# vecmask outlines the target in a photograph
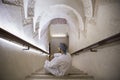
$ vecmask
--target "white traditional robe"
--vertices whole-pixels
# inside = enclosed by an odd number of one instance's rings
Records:
[[[67,55],[59,53],[55,53],[54,56],[54,58],[50,61],[46,60],[45,63],[44,67],[45,71],[52,74],[56,76],[63,76],[69,73],[69,70],[72,64],[71,59],[71,55],[68,53],[65,54]]]

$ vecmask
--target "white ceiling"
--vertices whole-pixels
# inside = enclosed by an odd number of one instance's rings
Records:
[[[76,34],[77,33],[79,37],[79,35],[82,30],[84,30],[85,20],[88,18],[92,18],[93,16],[93,1],[96,1],[94,0],[2,0],[2,3],[14,6],[21,7],[21,11],[18,12],[22,12],[22,17],[21,19],[23,24],[23,28],[25,32],[26,34],[27,32],[28,37],[32,38],[34,41],[32,42],[37,42],[34,44],[38,44],[38,42],[41,46],[44,42],[44,46],[45,44],[48,48],[48,30],[50,26],[51,28],[51,34],[56,35],[61,34],[65,34],[69,35],[69,31],[70,31]],[[54,25],[50,22],[53,20],[58,18],[62,18],[65,19],[67,23],[63,24],[58,24]],[[31,25],[28,27],[29,23]],[[55,27],[56,26],[58,27]],[[30,29],[27,29],[28,28]],[[34,30],[31,30],[32,29]]]
[[[57,38],[57,34],[59,36],[68,36],[66,35],[70,32],[67,31],[69,30],[68,27],[70,27],[66,24],[54,24],[50,26],[50,35],[52,36],[56,36]]]
[[[74,31],[78,33],[79,35],[81,30],[84,30],[85,19],[88,18],[92,18],[93,16],[93,6],[94,4],[92,3],[96,1],[94,0],[2,0],[3,3],[12,5],[21,6],[22,8],[22,12],[24,25],[32,24],[34,26],[32,26],[34,30],[34,34],[35,33],[39,35],[39,37],[44,36],[48,28],[51,23],[52,20],[56,18],[63,18],[67,20],[67,24],[68,24],[70,28],[69,29]]]

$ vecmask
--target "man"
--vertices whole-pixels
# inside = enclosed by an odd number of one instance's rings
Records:
[[[67,47],[64,43],[60,43],[59,47],[60,53],[56,53],[55,52],[54,57],[51,61],[47,60],[45,62],[44,68],[47,73],[50,73],[56,76],[63,76],[68,74],[70,68],[72,63],[71,60],[71,56],[67,51]]]

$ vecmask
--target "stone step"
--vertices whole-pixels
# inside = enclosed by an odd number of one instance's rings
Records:
[[[70,72],[84,72],[80,70],[71,70],[70,68]],[[43,69],[42,70],[38,70],[35,72],[45,72],[45,70]]]
[[[28,80],[95,80],[91,78],[87,79],[36,79],[31,78],[27,79],[24,80]]]
[[[72,68],[71,67],[71,72],[70,70],[69,75],[74,75],[78,74],[82,75],[80,74],[87,75],[87,73],[83,73],[85,72],[78,70],[80,69]],[[48,74],[47,72],[46,74],[44,69],[41,70],[37,70],[36,72],[32,73],[33,74],[41,75]]]
[[[80,70],[75,68],[71,68],[69,73],[84,73],[84,72]],[[38,70],[34,73],[45,73],[45,70],[43,69],[42,70]]]
[[[93,76],[85,75],[68,75],[60,77],[56,77],[52,75],[33,75],[26,77],[29,79],[33,78],[31,79],[93,79]]]
[[[87,75],[87,73],[81,72],[71,72],[67,75]],[[32,73],[32,75],[42,75],[49,74],[51,73],[39,72],[34,72],[36,73]]]
[[[80,70],[75,68],[71,68],[70,70],[71,70],[69,74],[61,77],[57,77],[49,73],[45,73],[45,70],[43,69],[41,70],[37,70],[37,71],[33,73],[29,76],[26,77],[25,80],[94,80],[94,77],[89,75],[88,74],[83,72],[83,71]]]

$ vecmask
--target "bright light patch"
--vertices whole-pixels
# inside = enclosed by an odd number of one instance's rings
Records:
[[[64,34],[53,34],[50,36],[55,37],[66,37],[68,35]]]
[[[42,53],[43,56],[48,56],[48,54]]]
[[[5,39],[1,38],[0,37],[0,41],[2,41],[6,43],[20,48],[25,48],[23,46],[18,44]]]

